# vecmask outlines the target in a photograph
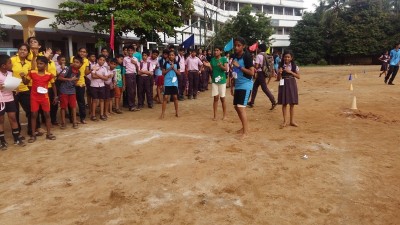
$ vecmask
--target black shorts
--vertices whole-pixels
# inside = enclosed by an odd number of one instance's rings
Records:
[[[104,86],[102,87],[92,87],[90,88],[93,100],[94,99],[105,99],[105,88]]]
[[[109,85],[105,85],[105,90],[104,99],[110,99],[110,92],[111,90]]]
[[[178,88],[175,86],[165,86],[164,89],[164,95],[177,95],[178,93]]]
[[[6,111],[8,113],[12,112],[16,112],[17,110],[16,103],[13,101],[9,102],[5,102],[5,108],[1,111],[0,112],[0,116],[1,116],[5,115]]]
[[[241,89],[235,89],[234,92],[234,98],[233,105],[238,106],[246,107],[251,94],[251,90]]]

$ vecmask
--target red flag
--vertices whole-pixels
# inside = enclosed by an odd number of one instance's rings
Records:
[[[113,51],[114,49],[114,18],[112,14],[111,17],[111,22],[110,37],[110,41],[109,45],[110,43],[110,47]]]
[[[250,49],[248,50],[252,51],[252,52],[257,50],[258,46],[258,42],[257,42],[248,48]]]

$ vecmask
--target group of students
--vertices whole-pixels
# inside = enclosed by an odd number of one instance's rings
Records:
[[[78,124],[86,124],[86,107],[89,107],[90,120],[95,121],[101,120],[105,121],[112,114],[122,114],[121,103],[131,111],[138,111],[144,108],[145,99],[149,108],[154,108],[153,102],[162,103],[161,120],[165,117],[166,106],[169,101],[174,101],[175,115],[179,117],[178,102],[186,99],[196,99],[199,93],[208,89],[208,85],[211,77],[211,83],[213,102],[214,120],[217,120],[217,113],[218,101],[222,103],[223,115],[222,119],[226,118],[226,104],[225,99],[227,84],[231,89],[231,93],[234,97],[233,103],[242,124],[239,133],[243,136],[247,136],[249,131],[246,113],[245,109],[247,105],[253,106],[259,85],[270,99],[273,108],[278,104],[282,104],[284,120],[281,127],[286,127],[286,106],[290,104],[290,125],[297,126],[293,119],[293,106],[298,103],[297,87],[295,78],[300,78],[298,68],[293,62],[293,55],[289,52],[283,54],[283,59],[279,66],[277,77],[280,82],[277,102],[266,86],[264,66],[266,58],[264,53],[266,49],[265,43],[259,46],[259,52],[254,63],[251,54],[247,51],[244,39],[239,37],[234,40],[234,54],[223,56],[223,49],[219,47],[214,47],[214,55],[211,51],[199,52],[193,49],[186,53],[185,49],[179,49],[177,54],[173,48],[163,51],[160,57],[158,50],[137,52],[134,45],[123,48],[123,54],[119,54],[113,59],[105,47],[97,57],[95,53],[88,53],[85,48],[80,48],[77,55],[68,60],[57,48],[53,53],[50,49],[40,52],[39,42],[36,38],[32,37],[18,47],[18,53],[11,57],[1,54],[0,61],[0,87],[1,91],[0,102],[0,149],[7,149],[7,143],[4,136],[4,116],[6,111],[11,125],[15,145],[25,146],[25,138],[21,134],[21,124],[19,118],[19,112],[20,106],[25,111],[28,122],[27,132],[30,137],[27,142],[34,143],[38,137],[45,134],[40,128],[41,122],[45,122],[47,131],[45,138],[53,141],[57,138],[51,132],[51,125],[59,125],[62,129],[66,129],[67,119],[71,122],[74,129],[78,128]],[[4,90],[4,82],[9,75],[22,79],[21,83],[15,91]],[[57,121],[58,106],[61,108],[61,122]],[[157,93],[152,93],[155,84]],[[99,114],[96,113],[99,106]]]

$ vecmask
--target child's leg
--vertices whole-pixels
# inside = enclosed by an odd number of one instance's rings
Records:
[[[16,118],[16,113],[14,112],[9,112],[8,114],[7,112],[11,128],[12,128],[12,133],[14,141],[14,143],[18,143],[19,141],[20,145],[22,142],[19,137],[20,136],[20,132],[18,126],[18,124]],[[2,124],[4,123],[0,121],[0,124]]]
[[[77,122],[76,117],[76,107],[73,107],[72,109],[73,117],[72,119],[73,121],[74,126]]]
[[[298,127],[298,123],[297,125],[294,121],[294,104],[290,104],[290,125],[296,127]]]
[[[109,111],[109,103],[110,99],[105,99],[104,102],[104,114],[100,114],[103,115],[107,115],[108,117]]]
[[[163,119],[165,114],[166,106],[169,96],[170,95],[164,95],[164,96],[162,104],[162,113],[160,117],[160,119]]]
[[[100,115],[103,116],[104,116],[104,99],[99,99],[100,103]]]
[[[38,115],[38,111],[34,111],[36,112],[31,112],[31,120],[32,132],[32,136],[35,137],[36,137],[36,121],[37,123],[36,119]]]
[[[281,128],[285,127],[287,125],[286,121],[287,111],[286,113],[287,104],[283,104],[285,105],[282,105],[283,122],[281,125]]]
[[[245,107],[241,107],[235,106],[235,108],[241,121],[242,125],[242,137],[244,137],[248,135],[249,131],[247,118],[246,109]]]
[[[95,117],[96,115],[96,109],[99,99],[92,99],[92,108],[91,113],[92,117]]]
[[[176,113],[176,117],[179,117],[178,110],[178,99],[177,95],[173,95],[174,104]]]
[[[162,97],[161,92],[162,86],[157,86],[157,97],[156,101],[159,103],[162,103],[161,98]]]
[[[47,131],[47,135],[50,135],[51,133],[51,127],[50,116],[50,112],[45,111],[44,113],[45,117],[46,122],[45,120]],[[76,120],[76,110],[74,109],[71,111],[73,112],[75,116],[74,116]]]
[[[111,114],[113,114],[112,110],[113,106],[113,98],[110,98],[109,101],[109,108],[108,112]]]
[[[92,97],[88,95],[87,98],[87,103],[89,106],[89,113],[92,114],[92,101],[93,101]]]
[[[65,115],[66,113],[65,108],[61,108],[61,126],[65,126]]]
[[[223,117],[222,120],[225,120],[226,118],[226,104],[225,97],[221,97],[220,99],[222,104],[223,113]]]
[[[213,113],[214,117],[213,115],[213,120],[215,121],[217,116],[216,113],[217,113],[217,109],[218,103],[219,95],[215,95],[217,96],[214,96],[213,101]]]
[[[120,106],[120,101],[121,101],[119,97],[115,97],[115,109],[118,110],[119,110]]]
[[[0,118],[0,142],[3,143],[7,141],[5,141],[4,128],[4,115],[1,115]],[[6,147],[5,145],[3,150],[7,149],[6,148]],[[2,147],[3,149],[3,146]]]

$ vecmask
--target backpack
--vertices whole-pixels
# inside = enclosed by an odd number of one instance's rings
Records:
[[[265,77],[269,78],[270,77],[274,75],[274,60],[273,56],[270,56],[265,53],[260,53],[263,57],[262,71],[264,72]]]
[[[150,69],[151,63],[149,62],[147,62],[147,70],[150,71]],[[143,66],[143,62],[140,62],[140,68],[141,70]]]

